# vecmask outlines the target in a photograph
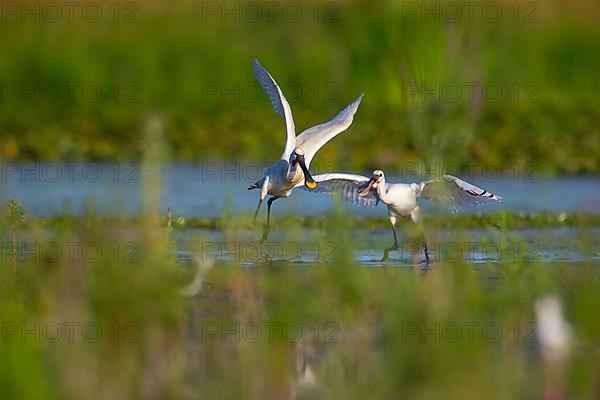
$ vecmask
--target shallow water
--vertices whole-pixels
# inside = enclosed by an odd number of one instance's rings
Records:
[[[77,163],[72,165],[51,163],[24,164],[4,163],[1,170],[0,201],[16,198],[33,214],[44,216],[62,213],[67,206],[73,213],[81,213],[89,199],[93,199],[97,212],[104,214],[136,214],[141,206],[141,182],[144,174],[138,164],[129,163],[115,164]],[[162,168],[161,210],[171,206],[177,215],[200,217],[218,217],[226,207],[236,213],[253,213],[258,197],[258,191],[248,191],[247,187],[257,179],[265,165],[230,163],[232,164],[202,163],[195,165],[175,165]],[[524,212],[552,211],[557,212],[600,212],[600,177],[562,177],[543,179],[527,173],[512,173],[496,173],[489,176],[462,176],[467,180],[503,197],[505,203],[483,206],[476,210],[483,212],[496,211],[500,209]],[[296,190],[290,198],[278,201],[273,207],[274,215],[291,214],[307,216],[323,214],[334,205],[330,196]],[[383,206],[373,209],[364,209],[348,204],[354,214],[365,216],[381,216],[386,214]],[[402,177],[389,174],[387,178],[390,182],[400,181],[405,182],[420,181],[414,177]]]
[[[432,264],[439,262],[466,262],[474,265],[507,262],[527,263],[586,262],[600,263],[600,228],[577,229],[573,228],[510,230],[506,232],[492,231],[480,229],[427,229],[427,243]],[[250,267],[270,263],[310,266],[319,263],[335,263],[341,261],[347,251],[335,240],[312,239],[315,233],[308,229],[302,229],[291,238],[282,236],[282,232],[274,230],[268,241],[262,244],[257,243],[261,231],[237,231],[228,238],[220,230],[184,229],[174,233],[172,238],[176,241],[180,262],[189,262],[193,256],[205,260],[212,259],[218,262]],[[420,241],[406,236],[400,229],[398,236],[399,249],[391,252],[388,261],[381,262],[384,249],[392,244],[391,230],[381,229],[372,230],[356,229],[352,231],[354,245],[350,251],[358,264],[374,267],[383,266],[423,267],[425,262]]]
[[[92,199],[96,212],[106,215],[120,214],[135,215],[141,207],[143,174],[137,164],[107,164],[81,163],[76,165],[41,163],[28,165],[4,163],[1,171],[0,201],[17,198],[30,213],[44,217],[69,211],[80,215]],[[427,238],[432,260],[456,261],[461,260],[474,264],[495,263],[501,260],[556,262],[598,261],[600,256],[599,229],[556,228],[546,229],[513,230],[503,234],[497,230],[428,229]],[[224,231],[184,229],[174,231],[181,260],[189,259],[189,250],[198,248],[194,241],[199,236],[202,257],[211,256],[218,261],[250,266],[260,265],[266,261],[302,265],[337,262],[347,251],[339,247],[339,240],[318,238],[316,230],[293,226],[291,233],[274,229],[267,243],[259,246],[260,225],[256,229],[237,231],[230,238]],[[262,173],[263,165],[228,165],[198,164],[163,167],[157,177],[164,185],[159,189],[162,211],[171,206],[176,215],[215,218],[225,211],[235,214],[252,214],[257,202],[258,192],[245,189]],[[572,212],[576,211],[599,212],[600,196],[600,177],[563,177],[544,179],[523,175],[506,174],[494,177],[470,176],[462,178],[504,197],[504,203],[487,205],[474,209],[483,212],[493,212],[501,209],[522,212]],[[391,230],[387,228],[378,230],[357,229],[352,234],[357,247],[352,250],[357,263],[369,266],[396,265],[419,267],[423,264],[421,243],[406,237],[403,228],[399,229],[400,249],[390,254],[390,261],[380,263],[384,248],[392,244]],[[296,190],[290,198],[276,202],[273,208],[273,219],[280,218],[286,214],[307,216],[324,215],[335,205],[330,196]],[[386,211],[383,205],[373,209],[365,209],[347,203],[352,215],[385,217]],[[389,176],[388,181],[419,181],[417,179]]]

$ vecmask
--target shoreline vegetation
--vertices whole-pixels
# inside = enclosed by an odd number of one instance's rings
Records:
[[[600,227],[600,214],[590,213],[571,213],[563,212],[557,213],[549,212],[529,213],[506,211],[461,214],[455,215],[426,215],[423,219],[424,226],[443,229],[464,228],[471,229],[484,228],[513,229],[574,227],[578,228],[587,227]],[[261,224],[253,225],[251,215],[242,215],[219,217],[212,217],[174,216],[173,222],[169,222],[169,218],[166,213],[160,220],[160,225],[172,229],[195,229],[218,230],[236,228],[260,228]],[[69,214],[65,214],[44,218],[39,218],[34,223],[44,225],[48,227],[60,226],[66,222],[77,224],[86,224],[90,223],[112,225],[116,226],[143,225],[141,217],[129,217],[90,215],[77,216]],[[284,223],[273,220],[273,225],[275,229],[294,225],[306,228],[320,228],[330,216],[330,214],[316,217],[310,217],[288,216]],[[389,221],[387,217],[362,217],[350,216],[349,226],[360,227],[368,229],[389,229]]]

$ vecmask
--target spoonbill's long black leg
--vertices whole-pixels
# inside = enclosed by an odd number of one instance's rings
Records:
[[[426,266],[430,265],[429,264],[430,259],[428,250],[426,240],[424,233],[421,233],[422,245],[423,250],[425,257],[426,262]]]
[[[268,209],[267,207],[267,219],[263,232],[261,243],[265,241],[266,241],[267,238],[270,231],[270,216],[272,203],[280,197],[277,196],[273,196],[272,198],[271,196],[267,202]]]
[[[263,199],[260,199],[259,201],[253,217],[253,222],[254,226],[256,224],[256,220],[258,213],[263,201]]]
[[[390,252],[398,249],[398,245],[396,227],[395,228],[396,218],[394,217],[390,217],[390,221],[392,222],[392,227],[394,243],[393,246],[384,250],[384,254],[381,260],[383,262],[388,260]]]

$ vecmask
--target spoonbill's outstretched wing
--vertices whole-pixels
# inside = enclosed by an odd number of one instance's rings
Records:
[[[462,208],[466,208],[493,201],[502,202],[502,197],[496,195],[453,176],[449,175],[444,175],[440,178],[421,183],[421,195],[425,198],[449,207],[456,211]]]
[[[284,95],[274,79],[261,65],[256,58],[253,62],[254,75],[268,96],[276,113],[284,117],[286,122],[287,137],[284,150],[280,158],[287,161],[295,147],[296,139],[294,122],[290,106]]]
[[[344,131],[352,124],[354,116],[364,95],[363,93],[341,111],[331,120],[322,124],[307,129],[297,136],[296,141],[296,146],[304,149],[306,166],[309,167],[312,159],[319,149],[335,136]]]
[[[366,196],[359,196],[359,192],[367,186],[369,182],[369,178],[361,175],[341,173],[332,173],[313,176],[313,178],[319,185],[313,190],[308,189],[301,183],[295,186],[308,191],[313,192],[332,194],[339,193],[344,201],[348,201],[360,206],[367,207],[376,207],[380,200],[377,194],[376,189],[372,188]]]

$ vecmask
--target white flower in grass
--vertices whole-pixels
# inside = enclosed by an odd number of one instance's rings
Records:
[[[207,284],[203,280],[207,272],[211,269],[214,264],[214,260],[212,258],[202,255],[195,255],[193,258],[193,263],[196,267],[196,274],[193,281],[179,291],[181,295],[187,297],[192,297],[198,294]]]
[[[567,219],[569,215],[565,212],[563,212],[559,214],[558,219],[559,222],[564,223]]]
[[[564,318],[560,301],[556,296],[550,295],[537,300],[535,304],[536,317],[538,330],[538,335],[541,348],[542,356],[547,363],[560,363],[567,357],[570,351],[570,343],[572,339],[572,329],[568,322]]]

